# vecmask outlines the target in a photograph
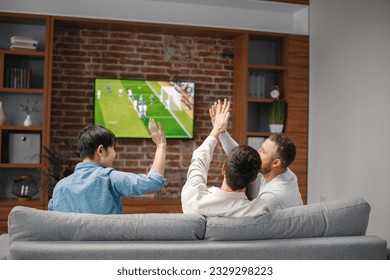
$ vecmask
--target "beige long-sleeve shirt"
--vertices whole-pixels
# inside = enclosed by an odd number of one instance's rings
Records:
[[[191,163],[187,175],[187,180],[182,190],[181,197],[183,213],[199,213],[208,216],[229,216],[233,217],[254,216],[258,216],[269,212],[268,207],[264,200],[260,199],[253,201],[248,200],[244,192],[227,192],[215,186],[207,187],[207,177],[214,150],[218,142],[216,138],[212,136],[208,136],[201,146],[194,151]]]

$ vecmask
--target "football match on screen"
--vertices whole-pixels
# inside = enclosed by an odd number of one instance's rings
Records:
[[[117,79],[95,79],[94,102],[94,124],[103,126],[109,129],[119,138],[151,138],[148,128],[148,123],[150,118],[161,124],[167,138],[193,139],[195,83],[191,82],[139,80]]]

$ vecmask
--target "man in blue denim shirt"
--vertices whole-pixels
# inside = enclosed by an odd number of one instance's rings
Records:
[[[113,162],[116,156],[115,147],[115,135],[109,130],[100,126],[93,126],[84,128],[79,135],[79,149],[82,162],[78,163],[73,174],[59,181],[55,187],[52,198],[49,202],[48,209],[52,211],[85,213],[106,214],[122,214],[121,197],[144,194],[148,192],[161,189],[165,183],[164,175],[165,167],[166,143],[166,138],[160,124],[157,126],[154,120],[150,118],[149,127],[153,141],[156,145],[156,151],[153,163],[149,172],[147,175],[130,173],[118,171],[112,168]]]

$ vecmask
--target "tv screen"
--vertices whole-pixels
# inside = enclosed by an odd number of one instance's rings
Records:
[[[124,79],[110,79],[96,78],[94,85],[94,124],[103,126],[109,129],[119,138],[151,138],[148,128],[149,118],[153,118],[156,122],[160,122],[162,126],[167,138],[188,139],[192,139],[194,135],[194,106],[195,86],[194,82],[182,81],[166,81],[146,80]]]

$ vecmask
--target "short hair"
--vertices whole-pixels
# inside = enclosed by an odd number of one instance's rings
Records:
[[[255,179],[260,170],[261,166],[261,159],[258,152],[253,148],[249,146],[245,145],[239,145],[231,151],[228,155],[225,163],[226,167],[226,181],[232,190],[237,190],[245,188],[253,179]]]
[[[281,133],[275,133],[270,135],[268,139],[276,144],[277,148],[276,155],[275,153],[274,158],[278,158],[281,160],[282,166],[283,168],[287,168],[295,159],[296,155],[296,148],[294,144],[285,134]]]
[[[80,154],[81,159],[88,158],[93,158],[94,155],[97,148],[101,145],[106,149],[111,146],[115,146],[116,142],[115,135],[108,129],[101,126],[86,126],[79,134],[79,139],[78,146]]]

